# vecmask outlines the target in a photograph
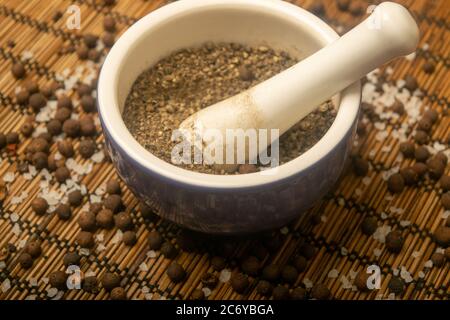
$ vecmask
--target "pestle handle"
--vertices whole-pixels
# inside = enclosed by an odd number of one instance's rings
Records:
[[[400,5],[392,2],[385,2],[376,7],[371,16],[337,40],[287,70],[260,84],[251,89],[252,100],[263,114],[262,118],[266,128],[278,128],[282,134],[322,103],[378,67],[396,57],[406,55],[414,51],[419,43],[419,30],[415,21],[407,9]]]

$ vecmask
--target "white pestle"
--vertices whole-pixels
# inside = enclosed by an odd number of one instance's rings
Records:
[[[225,138],[226,129],[278,129],[281,135],[324,102],[353,83],[359,80],[368,73],[394,58],[412,53],[416,49],[419,39],[419,28],[407,9],[400,5],[392,2],[384,2],[376,7],[373,13],[367,19],[335,41],[286,70],[263,82],[241,93],[203,109],[189,117],[181,123],[180,128],[191,134],[200,127],[204,133],[206,129],[215,129],[220,131]]]

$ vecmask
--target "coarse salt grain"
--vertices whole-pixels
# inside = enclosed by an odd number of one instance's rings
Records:
[[[4,182],[9,183],[14,181],[15,177],[15,176],[14,172],[7,172],[3,177]]]
[[[141,288],[141,292],[145,294],[150,292],[150,288],[146,286],[144,286]]]
[[[96,252],[101,252],[106,250],[106,246],[103,244],[99,244],[96,249]]]
[[[339,274],[337,269],[333,269],[329,271],[328,276],[328,277],[333,279],[338,277]]]
[[[85,274],[86,277],[95,276],[96,274],[94,271],[90,270],[88,270]]]
[[[39,286],[38,285],[38,279],[36,278],[31,278],[29,282],[30,286],[35,287]]]
[[[15,223],[12,229],[12,233],[17,236],[19,236],[20,235],[22,231],[18,223]]]
[[[306,289],[309,289],[313,287],[313,283],[310,279],[306,278],[303,279],[303,284],[304,284]]]
[[[348,249],[344,247],[341,247],[340,252],[342,256],[344,256],[348,255]]]
[[[338,199],[338,203],[340,207],[341,205],[341,207],[345,205],[345,201],[344,198],[340,197]]]
[[[420,251],[414,251],[411,255],[413,258],[417,258],[421,256],[421,255]]]
[[[211,289],[210,289],[206,287],[205,287],[203,288],[202,289],[202,290],[204,294],[205,298],[206,297],[210,296],[212,292]]]
[[[27,300],[31,301],[36,300],[37,296],[36,294],[30,294],[32,295],[28,295],[26,298],[25,296],[25,300]]]
[[[219,277],[219,281],[223,283],[225,283],[229,281],[231,277],[231,271],[227,269],[223,269],[220,274]]]
[[[139,266],[140,271],[141,271],[145,272],[149,270],[149,269],[146,263],[144,262],[142,262]]]
[[[424,267],[427,268],[432,268],[433,266],[433,262],[430,260],[429,260],[425,262]]]
[[[19,216],[18,214],[14,212],[14,214],[13,212],[10,216],[10,220],[13,222],[17,222],[19,220]]]
[[[8,278],[6,279],[2,282],[1,289],[3,293],[7,292],[11,287],[11,283],[9,279]]]
[[[385,243],[385,238],[388,233],[392,230],[391,226],[385,225],[378,227],[374,233],[373,236],[374,239],[377,240],[382,243]]]
[[[362,183],[367,186],[368,185],[371,183],[372,179],[371,177],[365,177],[362,179]]]
[[[408,226],[411,225],[411,221],[405,220],[401,220],[399,224],[401,225],[399,226],[406,227]]]
[[[0,270],[2,270],[6,268],[6,264],[5,261],[0,261]]]
[[[95,237],[98,243],[99,242],[103,242],[104,240],[104,234],[102,233],[100,233],[95,236]]]
[[[289,233],[289,229],[286,227],[284,227],[280,229],[280,233],[284,235],[288,234]]]
[[[103,151],[101,150],[95,153],[91,156],[91,160],[96,163],[100,163],[104,160],[105,156]]]
[[[80,255],[88,256],[90,254],[90,250],[86,248],[81,248],[79,251]]]
[[[373,251],[374,256],[376,257],[380,257],[382,253],[382,250],[377,248],[374,248]]]
[[[47,291],[47,296],[50,298],[55,297],[57,295],[58,291],[56,288],[49,288]]]
[[[418,277],[423,279],[424,277],[425,279],[425,273],[423,271],[419,271],[418,273]]]
[[[146,255],[147,257],[152,259],[156,258],[157,255],[155,251],[153,250],[151,250],[147,252]]]
[[[409,61],[413,61],[414,60],[416,56],[416,52],[414,52],[410,54],[406,56],[405,55],[405,59]]]
[[[144,298],[147,300],[152,300],[153,296],[153,293],[148,293],[144,295]]]
[[[442,248],[437,248],[436,251],[436,253],[445,254],[445,250]]]
[[[342,288],[345,289],[351,289],[352,287],[352,283],[348,280],[346,276],[342,275],[340,278],[340,282],[342,283]]]
[[[116,234],[114,236],[111,240],[112,245],[113,244],[116,244],[122,241],[123,236],[123,232],[121,230],[117,230]]]

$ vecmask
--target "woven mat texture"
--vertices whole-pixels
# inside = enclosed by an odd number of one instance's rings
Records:
[[[323,283],[329,288],[334,299],[373,299],[389,297],[388,282],[404,268],[412,277],[399,299],[446,299],[450,297],[448,285],[450,278],[449,266],[427,268],[427,262],[438,247],[433,239],[433,232],[444,223],[445,211],[439,199],[443,192],[437,183],[427,181],[414,188],[410,187],[400,194],[390,195],[383,174],[396,160],[399,153],[399,142],[388,135],[385,139],[377,139],[378,130],[369,124],[366,134],[359,138],[357,149],[361,156],[370,161],[369,183],[348,169],[336,187],[323,201],[285,228],[273,232],[272,237],[279,240],[279,246],[273,250],[264,251],[263,241],[253,236],[236,239],[220,239],[232,245],[232,253],[227,259],[227,270],[238,271],[242,257],[247,256],[256,248],[263,253],[262,264],[277,263],[284,266],[297,254],[302,243],[306,242],[316,247],[316,253],[308,262],[307,268],[289,288],[311,283]],[[97,0],[0,0],[0,132],[19,131],[29,112],[15,103],[14,90],[24,81],[14,79],[10,71],[12,63],[31,52],[33,57],[25,63],[27,76],[44,85],[82,64],[75,53],[58,54],[62,47],[79,44],[83,34],[90,33],[101,35],[103,31],[102,23],[105,16],[112,15],[118,23],[120,34],[141,17],[169,2],[158,0],[118,0],[114,6],[105,7]],[[83,208],[76,208],[70,221],[61,221],[54,213],[39,217],[31,210],[30,203],[39,192],[40,176],[28,180],[17,173],[13,182],[6,183],[8,193],[0,211],[0,248],[10,242],[18,247],[18,253],[11,254],[0,272],[0,299],[53,299],[47,279],[52,271],[64,269],[63,256],[67,251],[80,249],[74,242],[79,229],[77,217]],[[212,253],[202,249],[191,252],[182,250],[176,259],[187,271],[187,279],[179,284],[172,283],[165,272],[171,261],[156,251],[156,257],[149,257],[147,239],[149,232],[156,229],[175,244],[180,227],[166,221],[147,222],[142,218],[138,208],[138,201],[122,183],[123,200],[136,225],[137,244],[130,248],[114,240],[117,230],[103,231],[103,249],[82,258],[81,266],[82,272],[93,272],[99,277],[107,271],[119,273],[129,299],[189,299],[193,290],[202,287],[201,278],[208,271],[220,276],[211,266]],[[399,0],[416,16],[422,35],[421,43],[414,59],[398,59],[391,63],[388,79],[398,80],[409,74],[415,77],[423,94],[423,105],[438,111],[441,115],[432,132],[430,143],[446,144],[450,134],[449,99],[450,5],[448,0]],[[405,242],[400,254],[390,253],[383,243],[362,233],[360,226],[364,218],[374,216],[380,225],[389,226],[402,232]],[[88,193],[93,194],[111,178],[118,178],[112,164],[106,161],[98,163],[83,159],[77,154],[76,161],[82,164],[92,162],[93,170],[80,178],[80,183],[86,186]],[[365,294],[342,285],[346,279],[351,282],[354,274],[373,264],[381,267],[381,288]],[[338,10],[334,1],[324,1],[326,12],[325,20],[342,33],[359,23],[365,16],[356,16]],[[255,290],[259,277],[250,277],[250,286],[244,295],[234,292],[229,283],[219,282],[207,299],[265,299]],[[32,239],[39,239],[42,243],[43,252],[31,269],[25,270],[18,265],[18,257],[24,243]],[[0,177],[16,171],[17,160],[32,139],[22,137],[16,151],[1,153]],[[65,24],[66,16],[54,22],[52,18],[56,11],[65,12],[72,3],[81,9],[81,30],[68,30]],[[80,290],[69,290],[56,297],[66,299],[108,299],[109,295],[103,288],[96,295]],[[388,133],[408,120],[406,116],[394,121],[384,120]],[[421,69],[426,61],[433,61],[437,68],[430,76]],[[311,8],[318,0],[292,1],[305,8]],[[365,8],[372,2],[365,0],[354,0]],[[402,160],[401,167],[409,165],[412,160]],[[8,45],[8,39],[17,43],[12,49]],[[103,138],[98,134],[97,143],[101,146]],[[77,101],[76,92],[69,91],[70,95]],[[56,146],[52,145],[51,152],[56,153]],[[54,183],[51,188],[57,190],[58,184]],[[16,203],[22,194],[25,198]],[[450,174],[448,165],[445,174]]]

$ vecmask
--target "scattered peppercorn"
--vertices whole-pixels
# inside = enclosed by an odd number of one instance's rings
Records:
[[[56,179],[59,183],[63,183],[68,179],[70,178],[70,172],[68,168],[64,166],[60,167],[55,170],[55,175]]]
[[[290,298],[293,300],[305,300],[307,296],[307,293],[305,289],[301,287],[297,287],[293,289],[290,295]]]
[[[20,129],[21,133],[26,137],[30,137],[32,134],[34,130],[34,127],[32,122],[31,121],[27,121],[23,123]]]
[[[438,244],[444,248],[447,248],[450,244],[450,227],[442,226],[441,226],[437,228],[433,234],[434,238],[434,239]]]
[[[56,272],[52,272],[49,277],[49,282],[51,286],[58,289],[59,290],[63,290],[67,289],[67,284],[66,284],[68,276],[64,271],[54,271]]]
[[[426,163],[428,168],[428,174],[430,178],[436,180],[440,179],[443,174],[444,174],[445,168],[445,164],[440,160],[434,157],[429,159],[428,159]]]
[[[432,109],[428,109],[424,112],[423,117],[428,119],[430,120],[432,124],[436,123],[439,117],[439,113],[436,110]]]
[[[121,279],[120,276],[115,273],[110,272],[106,272],[101,279],[101,283],[103,287],[106,291],[110,291],[114,289],[115,288],[120,287],[120,283]]]
[[[70,219],[72,214],[70,206],[67,204],[60,204],[55,210],[60,220],[68,220]]]
[[[92,117],[87,115],[84,115],[80,120],[80,129],[81,135],[86,137],[93,136],[96,134],[96,129],[94,121]]]
[[[73,146],[71,141],[66,139],[66,140],[59,141],[57,144],[57,148],[59,152],[62,155],[67,158],[69,158],[73,157],[74,153],[74,151]]]
[[[47,132],[49,132],[52,136],[56,136],[60,134],[62,131],[62,125],[60,121],[56,119],[51,119],[47,124]]]
[[[404,179],[405,185],[410,186],[414,185],[418,182],[419,178],[419,177],[416,171],[411,167],[407,167],[400,170],[400,173]]]
[[[90,232],[84,231],[80,231],[77,236],[76,238],[76,242],[83,248],[92,248],[95,244],[94,238],[92,233]]]
[[[225,259],[223,257],[217,256],[215,256],[211,258],[211,264],[212,268],[216,271],[220,271],[224,269],[226,265]]]
[[[109,32],[115,32],[116,30],[116,23],[113,17],[109,16],[106,16],[104,19],[103,24],[104,30],[105,30]]]
[[[107,182],[106,187],[106,192],[109,194],[120,194],[121,192],[120,184],[119,184],[118,180],[115,179],[111,179]]]
[[[29,93],[25,90],[21,90],[15,93],[15,95],[16,103],[23,106],[29,103]]]
[[[161,249],[160,250],[163,255],[168,259],[173,259],[177,256],[178,252],[178,251],[174,245],[171,242],[167,241],[161,245]]]
[[[92,294],[98,293],[99,289],[99,283],[97,277],[93,276],[89,276],[84,278],[82,286],[83,290],[87,291],[85,292],[94,293]]]
[[[110,48],[114,45],[115,41],[115,35],[113,33],[109,32],[105,32],[102,37],[102,42],[104,43],[105,47]]]
[[[323,284],[319,283],[315,285],[314,285],[311,292],[311,296],[315,299],[320,300],[326,300],[330,298],[331,294],[330,290]]]
[[[432,261],[434,266],[438,267],[442,267],[445,263],[446,258],[445,258],[444,254],[438,252],[434,252],[431,257],[431,261]]]
[[[399,253],[401,250],[403,246],[404,241],[403,237],[399,231],[391,231],[391,232],[387,234],[385,241],[386,246],[389,251],[393,253]]]
[[[119,212],[114,218],[115,224],[120,230],[124,231],[129,230],[133,228],[133,222],[131,217],[129,213],[125,212]]]
[[[372,216],[373,217],[366,217],[363,221],[361,225],[361,229],[364,234],[368,236],[371,236],[376,230],[378,226],[378,223],[376,218]]]
[[[405,183],[404,184],[404,180],[401,174],[397,173],[391,175],[388,180],[388,189],[393,193],[399,193],[403,191]]]
[[[81,257],[75,252],[69,252],[67,253],[66,253],[63,259],[63,264],[67,267],[71,265],[75,265],[79,266],[80,265]]]
[[[61,108],[57,109],[54,117],[55,119],[61,121],[59,122],[63,123],[71,117],[71,110],[67,108]]]
[[[26,71],[25,68],[22,63],[18,62],[17,62],[15,63],[14,63],[11,69],[12,75],[17,79],[22,79],[26,75]]]
[[[249,285],[249,281],[246,275],[245,275],[241,273],[233,273],[230,280],[230,284],[234,291],[240,294],[242,294],[245,292]]]
[[[410,75],[406,75],[404,79],[405,83],[405,88],[407,89],[412,93],[418,88],[418,84],[416,79],[412,76]]]
[[[284,266],[281,272],[281,276],[284,281],[291,284],[295,283],[298,277],[298,273],[297,269],[293,266],[289,265],[285,265],[287,266]]]
[[[112,195],[108,195],[104,200],[104,205],[106,208],[112,210],[114,214],[115,213],[119,212],[123,205],[121,197],[118,195],[114,194]]]
[[[163,242],[163,239],[159,232],[155,231],[151,231],[148,237],[148,241],[150,249],[153,250],[158,250],[160,249]]]
[[[446,210],[450,210],[450,191],[448,191],[442,195],[441,198],[441,202],[443,206]]]
[[[428,169],[426,165],[424,163],[420,162],[416,162],[411,168],[416,172],[419,178],[422,178],[426,173]]]
[[[194,300],[203,300],[205,297],[204,292],[200,289],[194,289],[191,295],[191,299]]]
[[[81,156],[86,159],[91,157],[95,152],[96,148],[96,146],[95,142],[91,139],[85,139],[80,142],[78,150]]]
[[[273,290],[272,295],[274,300],[287,300],[289,297],[289,289],[281,285],[277,285]]]
[[[31,206],[34,212],[39,215],[44,215],[47,211],[48,207],[49,207],[47,202],[44,198],[40,197],[36,197],[31,203]]]
[[[122,240],[126,246],[133,246],[137,241],[137,237],[135,232],[133,231],[126,231],[123,233]]]
[[[280,277],[281,271],[279,266],[275,264],[271,264],[263,268],[262,273],[262,279],[268,280],[269,281],[274,282]]]
[[[299,273],[301,273],[306,270],[307,262],[306,258],[300,255],[296,255],[293,260],[293,264],[295,268],[296,268]]]
[[[186,276],[186,273],[184,269],[181,265],[176,262],[172,262],[169,266],[166,272],[171,281],[175,283],[178,283],[184,280]]]
[[[428,143],[429,142],[429,138],[428,133],[422,130],[416,130],[414,137],[415,142],[419,145],[423,145]]]
[[[98,212],[98,213],[95,218],[96,219],[96,223],[99,227],[107,229],[111,229],[114,225],[114,220],[113,213],[111,210],[107,209],[103,209]],[[94,215],[94,212],[93,214],[91,210],[91,214]]]
[[[394,276],[393,276],[389,282],[388,285],[389,290],[395,294],[397,295],[402,294],[405,288],[405,285],[402,279],[398,277]]]
[[[406,142],[402,142],[399,147],[400,149],[400,150],[405,158],[414,158],[415,152],[415,148],[414,143],[407,141]]]
[[[71,191],[68,195],[68,201],[71,206],[76,207],[82,204],[83,196],[80,190],[73,190],[75,191]]]
[[[422,68],[425,73],[428,74],[432,74],[435,70],[435,64],[431,61],[426,61],[423,66]]]
[[[352,158],[352,162],[354,171],[356,175],[361,176],[366,176],[368,172],[369,168],[369,164],[368,161],[358,156]]]
[[[33,259],[30,254],[24,252],[19,255],[18,261],[22,268],[27,269],[31,268],[33,264]]]
[[[94,231],[96,227],[96,216],[92,213],[88,211],[82,211],[79,216],[77,220],[78,223],[80,227],[83,231]]]
[[[79,136],[80,132],[80,123],[78,120],[74,119],[69,119],[63,122],[63,132],[69,137],[75,137]]]

